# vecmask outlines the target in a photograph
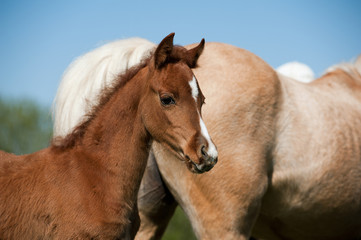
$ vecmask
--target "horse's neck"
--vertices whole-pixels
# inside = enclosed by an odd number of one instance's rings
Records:
[[[142,77],[138,74],[124,86],[119,89],[99,111],[88,127],[79,148],[97,161],[97,166],[101,167],[95,171],[104,171],[104,180],[107,175],[108,184],[113,184],[105,188],[111,191],[110,195],[114,196],[118,193],[117,199],[111,200],[122,202],[135,202],[138,189],[144,172],[149,151],[150,143],[151,139],[142,122],[138,107],[142,94],[144,83],[141,82]]]

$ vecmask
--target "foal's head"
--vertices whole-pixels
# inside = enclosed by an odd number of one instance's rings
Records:
[[[216,164],[218,155],[216,148],[209,135],[201,116],[201,108],[205,99],[200,89],[197,81],[191,69],[196,66],[197,60],[201,53],[204,47],[204,40],[202,40],[198,46],[190,50],[184,48],[179,46],[173,46],[173,40],[174,34],[170,34],[160,43],[149,63],[148,82],[148,87],[140,105],[144,124],[148,132],[152,135],[153,139],[164,146],[185,162],[189,170],[196,173],[201,173],[209,170]]]

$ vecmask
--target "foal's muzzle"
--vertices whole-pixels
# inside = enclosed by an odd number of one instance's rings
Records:
[[[188,161],[187,160],[187,165],[190,170],[195,173],[202,173],[207,172],[213,168],[217,162],[218,160],[218,154],[214,156],[215,155],[212,156],[208,153],[205,146],[203,144],[200,148],[200,152],[199,156],[198,163],[197,163],[193,161],[187,156],[186,157]]]

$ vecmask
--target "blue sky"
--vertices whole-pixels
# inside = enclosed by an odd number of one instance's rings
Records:
[[[341,0],[337,1],[327,0],[284,1],[279,0],[227,1],[145,1],[131,0],[125,1],[105,0],[87,1],[83,0],[37,1],[1,0],[0,5],[0,97],[21,98],[30,98],[45,106],[50,106],[54,97],[63,72],[74,58],[102,44],[113,40],[138,36],[157,43],[170,32],[176,32],[175,43],[183,45],[197,42],[204,37],[206,41],[215,41],[228,43],[249,50],[262,58],[272,66],[276,67],[288,61],[300,61],[309,65],[319,77],[328,66],[344,61],[348,61],[361,54],[361,1]]]

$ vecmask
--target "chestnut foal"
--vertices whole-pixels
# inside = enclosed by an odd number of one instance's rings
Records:
[[[152,141],[161,144],[185,162],[188,168],[193,172],[200,173],[210,170],[216,162],[218,153],[205,127],[200,113],[204,98],[191,69],[195,66],[204,46],[204,40],[197,46],[190,50],[173,45],[174,34],[169,34],[159,45],[152,56],[139,65],[131,69],[119,77],[113,87],[104,91],[99,103],[85,121],[76,127],[72,133],[61,139],[54,139],[50,147],[29,155],[17,156],[0,151],[0,239],[116,239],[133,238],[139,227],[139,217],[137,211],[137,194],[145,168]]]

